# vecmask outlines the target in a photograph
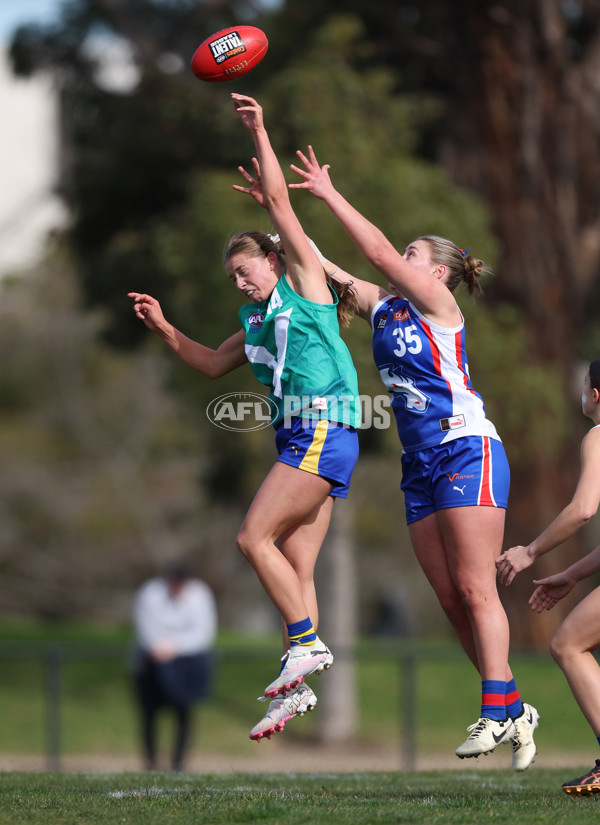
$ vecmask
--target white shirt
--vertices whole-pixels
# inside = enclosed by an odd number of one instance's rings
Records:
[[[164,578],[156,577],[145,583],[138,591],[135,598],[133,610],[133,618],[137,642],[142,649],[147,650],[164,643],[172,645],[177,655],[189,655],[206,651],[213,647],[217,628],[217,615],[215,599],[208,585],[197,579],[187,580],[178,594],[174,598],[169,591],[168,583]]]

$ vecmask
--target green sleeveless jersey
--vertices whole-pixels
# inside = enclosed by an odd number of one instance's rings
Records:
[[[315,419],[321,418],[355,427],[360,427],[360,405],[356,372],[349,351],[340,336],[337,315],[337,297],[330,287],[335,303],[323,304],[310,301],[296,293],[289,284],[284,273],[267,301],[245,305],[239,310],[239,318],[245,333],[245,351],[257,380],[270,387],[271,420],[274,427],[294,416]]]

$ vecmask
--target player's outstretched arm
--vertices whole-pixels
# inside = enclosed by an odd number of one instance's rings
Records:
[[[330,164],[320,165],[313,149],[310,145],[306,155],[298,149],[297,154],[304,168],[292,164],[292,169],[303,179],[302,183],[290,184],[290,188],[306,189],[324,202],[339,221],[366,259],[403,295],[410,299],[415,306],[432,320],[445,325],[456,325],[461,322],[454,297],[440,280],[421,272],[405,260],[380,229],[373,224],[347,201],[334,186],[329,175]]]
[[[381,300],[390,296],[389,292],[370,282],[357,278],[324,256],[313,240],[309,238],[309,243],[314,250],[322,266],[324,271],[331,280],[335,280],[350,286],[355,294],[357,303],[356,314],[370,324],[373,310],[376,304]]]
[[[345,283],[352,287],[357,299],[357,314],[366,321],[370,323],[372,310],[378,301],[388,296],[389,292],[367,281],[355,277],[324,256],[313,241],[308,237],[309,244],[315,253],[326,275],[340,282]],[[251,158],[254,169],[254,177],[243,167],[239,165],[238,170],[244,179],[246,185],[234,184],[233,189],[242,193],[250,195],[260,206],[266,208],[265,199],[263,195],[260,174],[260,167],[256,158]]]
[[[335,215],[366,258],[379,270],[388,269],[397,258],[401,260],[401,256],[381,231],[349,203],[334,186],[329,175],[330,164],[319,165],[313,147],[309,145],[306,156],[300,149],[296,153],[304,168],[292,164],[290,168],[302,178],[304,182],[290,184],[291,189],[306,189],[323,201]]]
[[[288,267],[287,273],[295,290],[309,300],[321,303],[332,303],[332,296],[323,277],[322,268],[309,244],[301,225],[291,206],[288,190],[281,167],[272,147],[264,125],[262,108],[254,99],[246,95],[232,93],[231,97],[242,122],[251,133],[256,150],[263,203],[268,210],[273,226],[280,237],[285,251]],[[246,188],[249,192],[260,203],[251,186]]]
[[[232,371],[246,362],[244,333],[242,329],[224,341],[216,350],[205,346],[187,337],[166,320],[158,301],[150,295],[132,292],[127,295],[134,301],[133,308],[136,315],[145,325],[162,339],[184,363],[209,378],[217,378]]]
[[[583,440],[581,448],[581,468],[580,477],[572,500],[540,535],[528,545],[512,547],[496,559],[496,565],[501,582],[509,586],[517,574],[531,565],[537,558],[558,546],[575,534],[595,515],[600,505],[600,475],[597,470],[600,465],[600,429],[592,429]]]

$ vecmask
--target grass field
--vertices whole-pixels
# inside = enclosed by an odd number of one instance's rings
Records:
[[[557,754],[557,759],[519,775],[503,767],[510,764],[510,750],[490,755],[482,769],[473,759],[443,771],[390,772],[401,760],[377,765],[386,772],[370,772],[366,754],[386,750],[400,754],[405,703],[402,655],[416,652],[414,724],[418,754],[451,754],[480,701],[478,679],[453,641],[384,644],[373,639],[361,642],[358,653],[359,724],[354,747],[360,755],[360,772],[340,772],[338,764],[321,760],[314,773],[294,772],[294,752],[311,753],[311,771],[319,711],[293,723],[276,741],[257,744],[247,738],[248,728],[256,721],[257,699],[276,652],[279,640],[220,636],[220,660],[213,698],[200,711],[200,727],[191,751],[207,755],[210,767],[191,774],[114,772],[118,756],[137,754],[138,744],[124,630],[53,626],[46,629],[0,628],[0,706],[4,710],[0,734],[0,754],[43,755],[46,745],[48,669],[48,651],[60,657],[59,685],[62,756],[76,759],[91,752],[107,756],[110,773],[84,773],[76,766],[71,773],[6,771],[0,774],[0,825],[73,825],[130,823],[142,825],[260,823],[272,825],[353,825],[357,823],[472,824],[500,822],[513,825],[590,823],[600,817],[600,797],[573,799],[563,794],[559,785],[591,768],[597,746],[558,668],[547,655],[513,655],[513,665],[523,697],[537,705],[543,720],[535,738],[539,752]],[[273,768],[264,769],[255,755],[274,752]],[[447,767],[443,760],[431,759],[420,767]],[[216,755],[220,755],[228,773],[217,774]],[[572,768],[581,753],[590,755]]]
[[[573,825],[588,825],[600,816],[600,797],[570,798],[559,789],[565,772],[539,771],[516,775],[511,772],[468,772],[450,771],[438,773],[383,773],[296,775],[254,775],[216,776],[112,774],[76,775],[14,773],[0,775],[1,798],[0,821],[4,825],[85,825],[89,823],[143,825],[186,825],[248,823],[268,823],[274,825],[383,825],[387,823],[483,825],[491,823]]]

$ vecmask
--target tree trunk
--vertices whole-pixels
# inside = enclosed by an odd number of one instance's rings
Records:
[[[356,570],[352,531],[350,504],[343,500],[337,500],[334,506],[329,532],[319,559],[319,576],[320,636],[333,652],[335,659],[332,669],[324,674],[315,685],[319,702],[319,715],[318,738],[325,742],[344,742],[355,738],[357,723],[357,683],[354,653],[357,630],[357,591]]]

